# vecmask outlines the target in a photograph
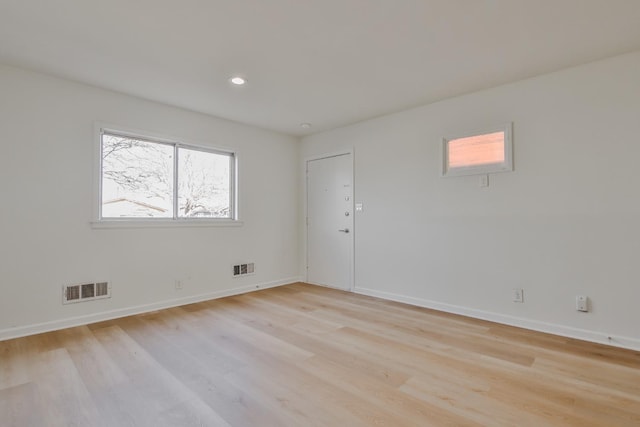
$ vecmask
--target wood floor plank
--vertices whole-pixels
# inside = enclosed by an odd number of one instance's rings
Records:
[[[338,385],[326,381],[318,372],[311,374],[296,366],[286,366],[274,360],[260,361],[240,371],[227,374],[226,377],[237,385],[246,387],[259,393],[273,408],[286,414],[294,422],[286,424],[293,426],[329,426],[346,425],[353,426],[386,425],[395,425],[402,426],[394,416],[383,408],[369,405],[362,397],[344,390]],[[331,408],[323,411],[319,408]]]
[[[67,350],[63,348],[48,350],[39,353],[33,368],[33,376],[40,399],[42,411],[40,415],[41,422],[45,422],[50,426],[59,426],[74,425],[81,426],[90,425],[98,427],[105,425],[97,407],[91,397]]]
[[[66,349],[70,356],[84,383],[92,388],[98,389],[115,387],[119,384],[123,383],[127,381],[127,377],[113,359],[109,355],[90,330],[85,326],[60,330],[52,333],[58,340],[61,346]]]
[[[43,425],[42,415],[45,411],[36,385],[33,383],[25,383],[10,387],[0,390],[0,425],[28,427],[39,427]]]
[[[163,414],[169,409],[182,405],[187,408],[192,417],[198,421],[196,425],[219,426],[230,426],[213,409],[202,403],[196,394],[191,391],[165,369],[133,339],[118,326],[113,326],[95,330],[94,334],[114,360],[118,360],[129,381],[121,386],[114,406],[128,408],[126,423],[132,423],[136,425],[169,425]],[[123,319],[124,325],[132,319]]]
[[[281,307],[271,307],[271,310],[260,307],[260,301],[253,299],[249,305],[245,304],[246,310],[233,310],[227,315],[237,319],[242,319],[255,328],[259,329],[278,337],[283,340],[294,343],[312,353],[329,361],[333,361],[347,368],[353,372],[360,372],[377,379],[388,385],[396,387],[404,383],[410,376],[409,372],[404,372],[396,366],[391,365],[385,361],[379,361],[379,357],[374,353],[353,348],[347,348],[333,339],[327,334],[338,331],[344,327],[334,323],[323,322],[319,332],[313,327],[319,323],[311,316],[303,317],[303,322],[311,325],[312,333],[305,327],[300,327],[299,322],[291,323],[292,312],[279,317],[282,311]],[[329,328],[325,325],[333,325]],[[294,317],[298,317],[294,312]]]
[[[188,317],[188,312],[181,313],[176,309],[172,313],[160,314],[152,318],[143,318],[144,326],[131,329],[127,325],[123,325],[123,329],[160,363],[163,367],[232,425],[253,425],[274,426],[282,425],[282,420],[277,413],[268,410],[260,401],[253,399],[247,391],[236,387],[224,378],[224,374],[240,369],[247,364],[236,360],[228,353],[221,351],[214,341],[209,341],[197,331],[193,322]]]
[[[494,425],[523,427],[527,426],[536,427],[546,425],[551,425],[548,419],[518,409],[510,405],[486,397],[486,391],[476,389],[460,388],[445,379],[430,377],[414,377],[401,387],[401,390],[417,398],[447,410],[456,415],[484,426]]]
[[[21,339],[14,339],[0,342],[0,390],[13,387],[19,385],[24,384],[30,381],[29,359],[34,357],[34,352],[27,350],[27,340]]]
[[[478,336],[477,330],[465,332],[461,330],[451,330],[436,324],[435,329],[433,323],[428,323],[429,327],[423,327],[410,318],[388,315],[372,318],[363,313],[362,309],[340,300],[330,305],[329,301],[320,304],[312,312],[317,313],[321,312],[323,317],[332,319],[336,322],[346,323],[361,326],[365,329],[377,328],[379,333],[396,335],[405,334],[411,339],[417,339],[424,340],[427,336],[431,338],[430,346],[451,346],[459,348],[471,347],[474,352],[530,366],[534,359],[532,355],[525,352],[521,352],[509,342],[497,340],[486,342],[482,339],[473,339]],[[302,299],[308,301],[305,311],[309,312],[309,306],[314,303],[309,301],[310,297],[304,294],[296,296],[296,300]],[[282,303],[286,304],[291,301],[285,296]]]
[[[0,342],[0,427],[59,426],[121,427],[172,426],[294,427],[307,426],[540,426],[623,427],[640,425],[640,353],[526,330],[351,293],[301,283],[23,338]]]
[[[419,425],[426,426],[439,426],[443,425],[460,426],[482,426],[464,417],[458,417],[448,411],[427,403],[423,400],[417,399],[402,391],[402,387],[390,388],[382,381],[377,378],[354,372],[338,363],[319,357],[314,357],[300,364],[304,369],[322,373],[322,377],[329,380],[355,395],[363,396],[373,407],[383,407],[394,414],[394,425],[416,425],[416,420],[421,420]]]

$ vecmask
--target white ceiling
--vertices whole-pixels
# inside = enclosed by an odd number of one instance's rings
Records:
[[[302,135],[328,129],[418,105],[622,53],[640,49],[640,0],[0,0],[0,63],[28,68],[193,110],[293,135]],[[242,74],[250,81],[245,87],[232,87],[227,80],[233,74]],[[309,131],[299,127],[303,121],[314,124]]]

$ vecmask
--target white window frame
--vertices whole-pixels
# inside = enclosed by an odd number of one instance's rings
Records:
[[[512,131],[513,125],[511,122],[503,125],[482,128],[477,131],[458,134],[452,137],[446,137],[442,138],[442,177],[450,177],[474,175],[485,175],[495,173],[508,172],[513,171],[513,144]],[[504,132],[504,162],[500,163],[449,168],[449,142],[457,139],[488,134],[497,132]]]
[[[182,139],[163,136],[156,133],[136,130],[126,129],[122,127],[95,123],[96,146],[94,184],[94,219],[91,223],[93,228],[137,228],[160,227],[182,227],[243,226],[243,222],[239,220],[238,209],[238,152],[234,150],[216,147],[212,147],[201,144],[185,143]],[[120,218],[102,217],[102,135],[106,134],[132,138],[154,143],[163,144],[172,146],[174,150],[173,218],[128,217]],[[230,156],[230,218],[195,217],[178,217],[178,152],[180,148]]]

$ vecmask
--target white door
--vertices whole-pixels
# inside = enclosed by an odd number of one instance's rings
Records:
[[[353,165],[351,153],[336,156],[307,161],[307,282],[341,289],[350,290],[352,281],[353,217],[352,185]]]

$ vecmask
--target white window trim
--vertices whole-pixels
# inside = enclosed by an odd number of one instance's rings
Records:
[[[238,167],[239,154],[237,150],[217,146],[213,147],[203,144],[193,143],[182,138],[170,137],[153,132],[145,131],[95,121],[94,128],[95,146],[94,161],[94,170],[93,219],[90,223],[91,227],[95,229],[126,228],[161,228],[184,227],[238,227],[244,224],[239,218]],[[113,134],[146,140],[150,142],[169,144],[178,148],[183,148],[221,154],[232,155],[231,176],[231,199],[230,204],[231,218],[181,218],[177,216],[177,211],[174,199],[174,218],[102,218],[101,214],[102,178],[102,133]],[[177,180],[177,173],[175,173],[174,180]]]
[[[446,137],[442,138],[442,164],[441,177],[450,177],[474,175],[482,175],[513,171],[513,143],[512,132],[513,124],[511,122],[503,125],[482,128],[477,131],[458,134],[452,137]],[[448,168],[448,142],[452,140],[480,135],[487,134],[497,132],[504,132],[505,137],[504,152],[504,163],[463,167]]]
[[[148,219],[144,218],[136,219],[109,219],[95,220],[90,223],[92,228],[97,229],[103,229],[126,228],[134,229],[139,228],[162,228],[201,227],[239,227],[244,225],[243,221],[238,220],[222,219],[201,218],[197,219],[180,219],[176,220],[170,219]]]

